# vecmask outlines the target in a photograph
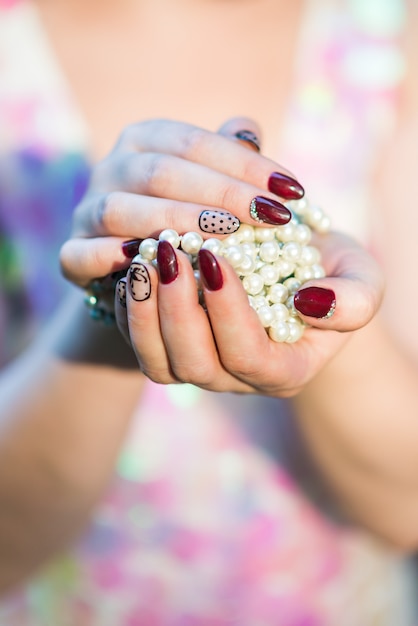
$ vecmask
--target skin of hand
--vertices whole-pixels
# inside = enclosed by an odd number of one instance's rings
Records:
[[[133,297],[132,288],[127,288],[126,309],[115,298],[115,309],[119,327],[127,340],[132,344],[142,371],[157,383],[188,382],[213,391],[231,391],[285,397],[294,395],[335,355],[353,331],[365,325],[377,311],[382,297],[383,283],[379,269],[369,254],[350,238],[336,232],[316,239],[328,277],[303,285],[320,287],[334,291],[337,304],[334,314],[330,319],[304,318],[312,326],[296,344],[278,344],[270,340],[248,303],[247,295],[234,271],[224,259],[216,259],[223,283],[222,289],[204,288],[208,316],[199,304],[193,272],[186,256],[180,251],[175,252],[179,275],[169,284],[162,284],[153,265],[134,268],[148,274],[150,294],[139,301]],[[76,211],[73,238],[62,248],[61,261],[66,277],[80,285],[87,284],[93,278],[127,266],[121,250],[125,238],[154,236],[165,228],[172,228],[181,233],[197,229],[200,214],[207,209],[228,211],[245,223],[256,223],[249,214],[249,205],[255,196],[276,197],[267,190],[271,172],[288,173],[273,162],[230,138],[238,128],[248,128],[258,135],[258,127],[250,120],[235,119],[226,123],[218,134],[180,123],[160,121],[147,122],[127,129],[108,158],[96,168],[88,194]]]

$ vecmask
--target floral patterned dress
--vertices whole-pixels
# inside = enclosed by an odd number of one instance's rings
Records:
[[[0,605],[0,626],[309,626],[414,626],[414,581],[409,563],[365,532],[342,522],[334,512],[298,438],[287,406],[279,400],[211,394],[189,385],[164,387],[149,383],[106,494],[83,538]],[[86,187],[89,178],[88,131],[44,35],[36,10],[29,0],[0,0],[0,360],[5,363],[24,347],[52,311],[65,290],[57,262],[58,248],[69,232],[71,213]],[[308,0],[285,133],[278,141],[278,160],[298,172],[313,196],[332,210],[335,226],[358,235],[365,235],[369,176],[374,158],[396,117],[397,92],[405,69],[399,42],[406,16],[402,0]]]

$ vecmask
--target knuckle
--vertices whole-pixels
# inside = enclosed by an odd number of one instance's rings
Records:
[[[144,156],[144,167],[141,175],[143,182],[144,189],[143,191],[151,195],[163,195],[168,187],[170,182],[170,173],[169,158],[165,155],[157,153],[149,153]]]
[[[207,144],[208,138],[208,132],[198,127],[195,128],[191,127],[179,137],[179,154],[184,157],[192,159],[203,152]]]
[[[259,358],[241,354],[237,353],[229,357],[224,363],[225,368],[231,373],[237,377],[246,380],[261,380],[265,375],[265,365]]]
[[[111,191],[101,196],[98,201],[96,213],[95,227],[96,227],[98,233],[103,234],[108,234],[110,233],[115,234],[118,229],[118,225],[120,220],[121,193],[116,191]]]
[[[206,361],[198,362],[195,360],[192,364],[188,361],[182,362],[177,362],[171,365],[175,377],[184,383],[192,384],[201,387],[207,387],[214,383],[215,375],[214,367]]]
[[[219,193],[218,201],[218,205],[228,210],[232,211],[238,206],[240,206],[239,197],[239,193],[237,184],[233,182],[229,182],[224,184]]]

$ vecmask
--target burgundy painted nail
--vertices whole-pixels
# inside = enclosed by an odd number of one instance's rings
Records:
[[[221,269],[214,255],[209,250],[201,249],[198,254],[199,264],[202,280],[206,288],[212,291],[218,291],[223,285],[223,278]]]
[[[138,254],[138,249],[140,244],[142,240],[140,239],[135,239],[124,242],[122,245],[122,251],[125,256],[126,257],[130,259],[131,259]]]
[[[252,131],[246,130],[242,130],[235,133],[235,137],[241,141],[243,141],[249,143],[252,148],[259,152],[261,148],[260,143],[258,138]]]
[[[284,174],[276,172],[273,172],[270,176],[268,182],[268,190],[286,200],[294,200],[301,199],[305,193],[304,188],[293,178]]]
[[[274,200],[261,196],[257,196],[251,201],[250,210],[250,216],[256,221],[276,225],[283,225],[289,222],[292,216],[290,211],[282,204]]]
[[[299,290],[294,296],[294,305],[297,310],[304,315],[316,318],[328,318],[332,316],[334,312],[336,304],[335,294],[332,290],[313,286]]]
[[[176,254],[171,244],[167,241],[160,241],[158,245],[157,254],[157,260],[160,278],[162,284],[168,284],[174,281],[178,275],[178,264]]]

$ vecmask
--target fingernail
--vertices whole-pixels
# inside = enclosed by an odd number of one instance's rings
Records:
[[[201,213],[199,217],[199,226],[202,231],[213,234],[229,234],[237,231],[240,225],[239,219],[230,213],[226,212],[210,211],[206,210]]]
[[[170,284],[178,277],[178,264],[176,255],[173,246],[167,241],[159,241],[157,252],[157,260],[160,278],[162,284]]]
[[[273,172],[270,176],[268,182],[268,190],[286,200],[292,200],[301,199],[305,193],[304,188],[300,185],[298,181],[291,177],[281,173]]]
[[[221,269],[214,255],[209,250],[201,249],[198,254],[200,272],[203,283],[206,288],[211,291],[216,291],[222,288],[223,284],[223,278]]]
[[[336,304],[335,294],[332,290],[313,286],[302,289],[295,293],[294,298],[294,305],[297,310],[304,315],[316,318],[328,318],[332,316],[335,310]]]
[[[123,279],[119,280],[116,287],[116,291],[119,303],[124,308],[126,308],[126,279]]]
[[[252,201],[250,207],[250,214],[253,219],[257,221],[274,225],[283,225],[289,222],[292,216],[290,211],[282,204],[274,200],[261,196],[257,196]]]
[[[238,139],[242,141],[244,141],[248,143],[259,153],[261,148],[260,143],[258,138],[252,131],[246,130],[242,130],[237,132],[234,136]]]
[[[132,240],[126,241],[122,243],[122,251],[125,257],[131,259],[138,254],[138,249],[140,244],[142,240],[140,239],[134,239]]]
[[[143,301],[148,299],[151,294],[151,282],[148,270],[144,264],[136,262],[133,262],[130,266],[128,275],[129,281],[130,293],[135,301]]]

